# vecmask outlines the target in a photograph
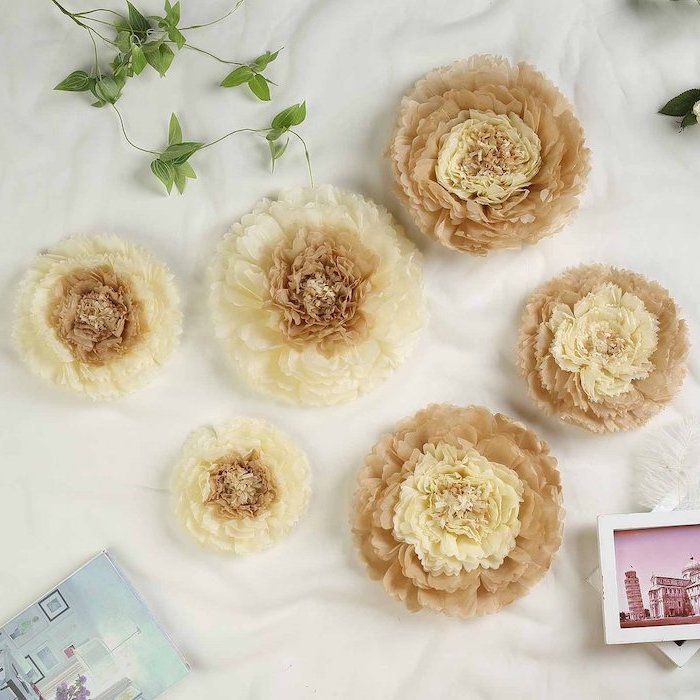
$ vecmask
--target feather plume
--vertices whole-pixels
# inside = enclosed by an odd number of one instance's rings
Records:
[[[678,510],[700,508],[700,416],[690,416],[668,426],[650,436],[638,459],[636,490],[639,503],[651,509],[670,510]]]

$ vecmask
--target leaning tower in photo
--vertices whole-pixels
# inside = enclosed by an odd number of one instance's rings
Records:
[[[638,577],[636,571],[632,569],[625,572],[625,577],[624,581],[629,613],[631,619],[636,620],[644,619],[644,606]]]

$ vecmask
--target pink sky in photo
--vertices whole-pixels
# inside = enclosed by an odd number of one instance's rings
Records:
[[[685,525],[627,530],[615,530],[614,541],[618,594],[618,599],[621,611],[627,611],[628,607],[624,584],[624,575],[627,570],[633,569],[637,572],[645,608],[649,608],[648,592],[650,585],[650,578],[652,574],[681,578],[683,570],[691,555],[700,560],[700,525]]]

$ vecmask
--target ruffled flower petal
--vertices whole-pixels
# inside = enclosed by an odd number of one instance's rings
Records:
[[[112,235],[71,236],[37,258],[21,280],[18,293],[13,334],[18,353],[34,373],[46,379],[97,399],[113,398],[142,387],[169,357],[176,346],[182,323],[179,298],[169,271],[141,247]]]
[[[268,423],[259,420],[239,418],[199,428],[188,437],[181,456],[174,469],[171,486],[175,514],[192,536],[203,546],[237,554],[247,554],[267,548],[287,535],[306,510],[310,499],[310,469],[306,456],[290,437]]]
[[[559,472],[546,444],[530,431],[502,415],[477,406],[432,405],[400,423],[393,432],[382,437],[373,448],[359,474],[351,518],[353,540],[371,578],[381,580],[387,592],[413,612],[423,608],[464,617],[494,612],[527,592],[546,573],[561,543],[563,515]]]
[[[481,255],[498,248],[516,248],[558,232],[576,208],[589,170],[589,152],[584,143],[584,134],[569,102],[547,78],[526,63],[512,65],[503,58],[485,55],[470,58],[430,72],[403,98],[388,151],[398,194],[422,232],[449,248]]]
[[[403,361],[415,343],[424,318],[420,254],[386,210],[356,194],[330,186],[284,191],[276,201],[264,200],[231,229],[222,242],[210,270],[212,315],[215,331],[232,363],[251,385],[290,402],[313,405],[326,405],[351,400],[380,384]]]

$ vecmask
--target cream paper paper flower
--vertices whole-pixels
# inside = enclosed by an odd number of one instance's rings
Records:
[[[584,143],[584,134],[569,102],[546,77],[525,62],[513,66],[504,58],[482,54],[433,70],[420,80],[402,100],[394,132],[388,150],[398,194],[422,232],[448,248],[483,255],[496,248],[516,248],[557,232],[576,208],[589,170],[589,152]]]
[[[394,534],[397,539],[413,546],[424,568],[432,573],[454,575],[479,568],[497,568],[512,549],[520,527],[518,516],[523,487],[516,473],[504,466],[487,460],[470,446],[463,444],[456,446],[440,442],[424,445],[415,465],[413,473],[402,482],[399,500],[394,513]]]
[[[307,508],[310,496],[310,470],[306,456],[287,435],[268,423],[259,420],[239,418],[203,427],[193,432],[186,441],[181,458],[174,469],[171,488],[175,513],[192,536],[203,546],[239,554],[246,554],[267,548],[288,534]]]
[[[472,199],[479,204],[488,205],[501,204],[515,195],[526,196],[527,188],[541,165],[540,141],[536,133],[515,114],[496,115],[470,110],[470,118],[454,126],[444,140],[438,154],[436,169],[437,180],[445,188],[464,200]]]
[[[562,521],[560,474],[546,444],[523,426],[479,406],[432,405],[398,424],[393,432],[382,437],[372,449],[360,471],[351,520],[354,543],[372,578],[381,580],[387,592],[414,612],[424,607],[452,615],[466,617],[494,612],[521,596],[546,573],[561,542]]]
[[[178,296],[169,271],[141,247],[111,235],[72,236],[37,258],[20,283],[15,314],[14,337],[19,354],[35,373],[51,381],[96,398],[111,398],[134,390],[145,384],[168,358],[175,347],[181,330],[181,315]]]
[[[222,242],[210,270],[212,315],[216,334],[240,374],[255,387],[295,403],[321,405],[348,401],[373,388],[403,361],[414,344],[424,316],[420,254],[386,210],[356,194],[329,186],[285,191],[275,201],[263,200],[231,230]]]
[[[681,386],[686,370],[685,363],[689,349],[687,327],[669,293],[658,285],[633,272],[601,265],[588,265],[571,269],[537,289],[528,300],[520,328],[519,355],[520,368],[528,383],[530,394],[546,412],[595,432],[629,429],[643,424],[669,402]]]
[[[548,325],[554,336],[551,348],[552,355],[562,369],[579,375],[583,390],[592,401],[600,401],[607,397],[618,396],[631,390],[633,381],[646,378],[654,368],[650,359],[657,345],[658,320],[647,311],[641,299],[630,293],[624,293],[617,285],[607,283],[578,301],[572,308],[566,304],[559,303],[554,306]]]

